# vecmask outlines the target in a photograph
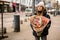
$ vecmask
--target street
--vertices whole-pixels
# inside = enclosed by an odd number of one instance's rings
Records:
[[[4,34],[8,36],[9,37],[1,40],[35,40],[33,35],[32,34],[32,30],[30,26],[30,23],[28,19],[29,17],[24,16],[24,14],[21,14],[20,19],[21,20],[23,20],[23,24],[20,24],[20,32],[14,32],[14,13],[8,13],[4,14],[4,28],[5,26],[7,30],[7,34]],[[50,28],[49,31],[48,39],[46,40],[60,40],[60,15],[54,16],[49,14],[51,17],[52,23]],[[0,15],[0,27],[1,25],[1,13]],[[27,21],[27,22],[24,21],[26,17]]]

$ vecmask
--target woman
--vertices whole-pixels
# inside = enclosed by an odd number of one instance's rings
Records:
[[[31,27],[33,31],[33,35],[34,35],[36,40],[40,40],[40,37],[41,37],[42,40],[47,40],[48,30],[49,29],[51,24],[51,19],[49,22],[43,30],[40,36],[37,35],[37,34],[33,27],[31,26],[33,26],[32,23],[31,19],[32,21],[34,16],[33,15],[30,19]],[[49,19],[50,19],[50,17],[47,13],[47,12],[43,10],[45,10],[44,5],[43,1],[42,3],[41,1],[37,6],[37,14],[36,12],[37,15],[35,16],[43,16]]]

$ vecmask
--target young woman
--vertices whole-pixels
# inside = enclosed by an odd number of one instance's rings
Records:
[[[51,22],[50,17],[47,13],[44,7],[44,3],[42,2],[40,2],[37,6],[37,13],[36,14],[38,15],[35,15],[30,18],[30,23],[32,24],[30,24],[33,31],[33,35],[34,35],[36,40],[40,40],[40,36],[42,40],[47,40],[48,30],[50,28]],[[38,36],[36,31],[33,26],[36,26],[32,23],[34,22],[32,21],[35,16],[36,18],[43,16],[49,19],[48,25],[47,23],[43,28],[44,29],[40,28],[42,30],[41,35]]]

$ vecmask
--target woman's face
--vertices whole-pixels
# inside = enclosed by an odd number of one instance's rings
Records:
[[[39,11],[43,11],[43,7],[42,6],[38,6],[37,9]]]

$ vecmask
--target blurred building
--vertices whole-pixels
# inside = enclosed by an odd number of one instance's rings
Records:
[[[20,0],[22,5],[25,5],[27,7],[31,7],[32,5],[32,0]]]
[[[1,0],[0,1],[1,4],[1,1],[4,2],[4,12],[14,12],[19,11],[20,4],[20,0]],[[8,4],[8,2],[9,2],[9,3]]]
[[[60,4],[60,0],[51,0],[47,0],[48,3],[50,1],[51,3],[51,7],[53,8],[57,8],[58,7],[59,9]]]
[[[9,12],[9,6],[10,2],[2,0],[0,0],[0,12],[5,12]],[[3,9],[3,11],[1,10]],[[4,7],[5,8],[3,8],[3,7]]]

